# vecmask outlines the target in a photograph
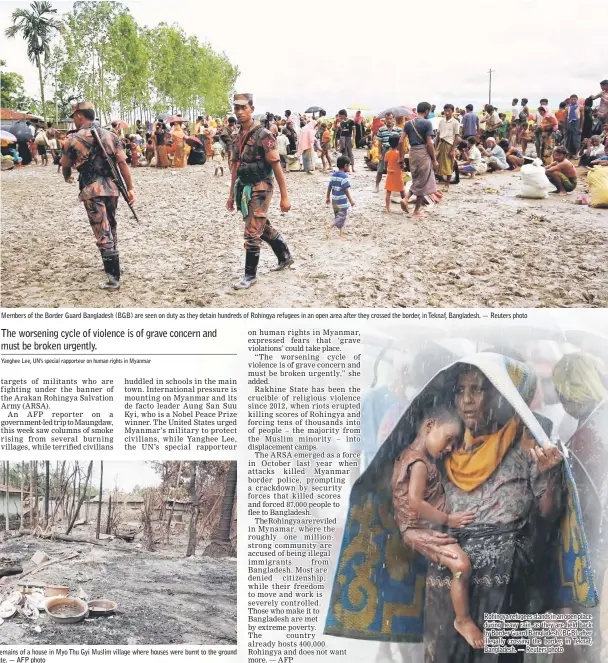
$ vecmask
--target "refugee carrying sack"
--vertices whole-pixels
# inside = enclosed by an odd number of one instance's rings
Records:
[[[533,163],[522,166],[520,171],[521,177],[521,187],[519,197],[537,199],[543,199],[548,198],[548,192],[554,188],[554,187],[546,176],[544,168],[541,161],[537,159]]]
[[[608,167],[603,167],[599,166],[593,168],[588,175],[588,182],[590,190],[591,201],[590,205],[595,208],[600,207],[608,208]]]

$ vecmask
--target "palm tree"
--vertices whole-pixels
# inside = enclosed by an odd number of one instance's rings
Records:
[[[19,34],[26,40],[28,57],[38,68],[43,117],[46,122],[46,114],[42,68],[42,61],[47,62],[50,55],[50,43],[55,31],[60,29],[61,21],[52,16],[57,13],[57,9],[52,7],[51,3],[46,1],[38,2],[31,2],[31,11],[24,9],[16,9],[11,16],[13,25],[6,29],[5,34],[7,38],[12,38]]]

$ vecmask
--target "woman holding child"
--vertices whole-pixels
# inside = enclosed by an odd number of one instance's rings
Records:
[[[594,605],[597,599],[587,555],[575,487],[569,466],[547,436],[548,421],[533,414],[529,408],[537,383],[530,367],[503,355],[482,352],[440,371],[412,402],[352,490],[349,511],[326,626],[326,634],[398,642],[424,642],[426,663],[499,663],[523,661],[523,653],[499,654],[484,652],[476,629],[484,630],[484,613],[534,613],[571,604],[574,599],[585,605]],[[560,538],[559,520],[568,535],[567,540]],[[412,456],[419,462],[403,469]]]

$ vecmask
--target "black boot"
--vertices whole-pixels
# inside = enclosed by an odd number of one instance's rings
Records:
[[[293,264],[294,260],[282,236],[279,234],[276,238],[268,242],[276,256],[278,260],[278,265],[272,268],[271,271],[280,271],[288,267]]]
[[[117,290],[120,286],[120,271],[119,256],[117,252],[113,252],[111,253],[103,254],[102,257],[104,267],[107,277],[107,281],[100,283],[100,289]]]
[[[238,283],[234,284],[234,289],[240,290],[241,289],[247,289],[254,285],[257,281],[257,270],[259,259],[259,250],[256,251],[246,250],[245,272],[243,278]]]

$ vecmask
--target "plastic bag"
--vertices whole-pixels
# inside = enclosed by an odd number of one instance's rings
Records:
[[[591,203],[591,207],[608,207],[608,167],[601,167],[599,166],[592,169],[588,175],[588,182],[590,189]]]
[[[554,186],[547,177],[541,161],[537,159],[531,164],[527,164],[521,167],[521,188],[519,196],[524,198],[543,199],[548,197],[548,192],[554,188]]]

